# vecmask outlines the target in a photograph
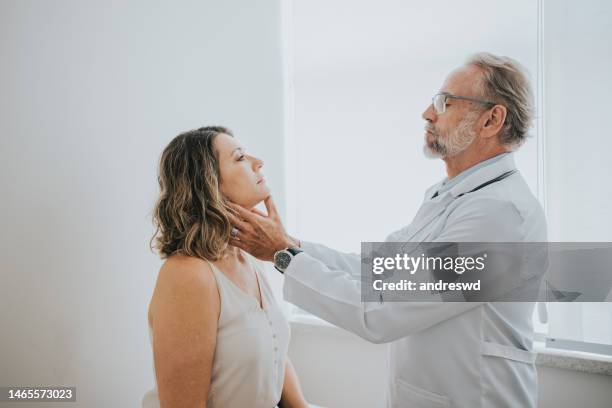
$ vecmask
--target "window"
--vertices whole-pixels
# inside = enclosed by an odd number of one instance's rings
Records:
[[[609,129],[598,118],[608,117],[610,108],[609,95],[612,90],[612,54],[600,51],[609,47],[609,40],[612,36],[612,3],[593,0],[581,3],[580,7],[570,0],[544,1],[542,22],[544,27],[542,58],[543,62],[545,106],[543,111],[546,133],[546,153],[543,157],[546,183],[547,211],[550,241],[612,241],[612,183],[606,180],[612,172],[609,156],[612,146]],[[612,292],[605,303],[549,304],[548,344],[552,346],[612,355]]]
[[[421,203],[424,190],[445,176],[443,162],[426,159],[422,154],[424,121],[421,116],[449,72],[462,64],[468,55],[484,50],[513,56],[524,64],[537,82],[538,66],[538,24],[537,3],[526,0],[496,5],[492,10],[487,0],[472,1],[474,10],[466,9],[464,3],[448,0],[420,5],[405,1],[356,2],[345,0],[292,2],[290,31],[292,62],[293,119],[291,125],[292,149],[288,167],[292,168],[294,188],[287,201],[293,229],[301,238],[316,240],[342,250],[359,252],[361,241],[383,240],[387,234],[411,221]],[[538,191],[538,129],[531,131],[534,136],[518,153],[518,163],[534,191]],[[492,12],[486,20],[474,11],[484,8]]]
[[[542,1],[497,2],[493,8],[487,0],[476,0],[469,3],[441,0],[431,4],[400,1],[358,2],[343,0],[289,2],[285,14],[287,78],[287,168],[288,179],[287,216],[289,229],[302,239],[320,242],[343,251],[358,252],[362,241],[379,241],[395,230],[410,223],[420,205],[426,188],[445,177],[443,162],[426,159],[422,153],[424,120],[420,117],[448,73],[462,64],[468,55],[481,51],[511,56],[521,62],[530,73],[536,96],[536,120],[529,140],[516,154],[517,164],[532,189],[546,208],[550,208],[551,240],[571,240],[572,234],[559,235],[557,230],[573,213],[559,213],[556,202],[559,185],[548,188],[546,176],[567,158],[557,154],[555,140],[549,146],[544,144],[544,122],[551,128],[560,126],[558,114],[545,117],[544,100],[569,97],[553,92],[545,94],[544,78],[548,87],[581,73],[578,62],[563,76],[542,61],[552,56],[544,52],[546,46],[560,48],[558,44],[546,43],[542,22],[545,15]],[[534,320],[542,338],[554,334],[560,329],[556,305],[549,309],[549,324],[541,324],[536,315]],[[612,318],[603,323],[608,329],[592,337],[599,342],[611,342]],[[594,314],[586,312],[590,317],[562,327],[592,326],[594,321],[602,323]],[[562,305],[576,310],[580,305]],[[584,121],[576,117],[577,126]],[[597,316],[606,312],[598,309]]]

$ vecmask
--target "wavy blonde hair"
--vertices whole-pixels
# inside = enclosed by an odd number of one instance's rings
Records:
[[[170,142],[161,155],[158,178],[160,193],[153,212],[153,222],[156,228],[150,243],[152,249],[157,250],[162,259],[176,253],[214,261],[219,259],[222,253],[227,247],[232,226],[227,213],[233,212],[220,192],[220,177],[218,155],[213,146],[215,138],[220,134],[234,135],[228,128],[217,126],[209,126],[181,133]]]

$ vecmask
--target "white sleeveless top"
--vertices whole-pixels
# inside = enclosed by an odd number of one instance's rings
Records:
[[[206,405],[207,408],[274,408],[280,400],[284,381],[285,365],[290,336],[289,325],[277,304],[263,270],[263,263],[245,253],[256,274],[259,283],[263,309],[255,298],[245,293],[209,261],[216,280],[220,296],[220,314],[218,322],[217,341],[212,369],[211,384]],[[160,408],[157,386],[153,389],[147,392],[142,401],[142,408]],[[151,343],[153,334],[149,326]]]

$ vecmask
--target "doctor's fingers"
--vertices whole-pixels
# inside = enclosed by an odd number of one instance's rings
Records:
[[[268,215],[264,213],[256,208],[252,208],[251,211],[252,212],[263,217],[265,217]]]
[[[239,205],[230,202],[229,204],[238,214],[241,217],[249,223],[253,223],[257,221],[261,216],[253,212],[246,209]]]
[[[250,237],[243,237],[241,234],[236,237],[231,237],[229,241],[230,245],[237,247],[251,254],[252,255],[261,259],[262,248],[260,246],[257,240]]]
[[[269,216],[274,217],[278,217],[278,212],[272,196],[273,195],[269,195],[264,201],[267,211]]]
[[[231,245],[235,247],[237,247],[247,252],[249,252],[247,247],[245,244],[245,243],[238,239],[234,238],[230,238],[229,243]]]
[[[228,217],[232,225],[237,228],[242,232],[251,231],[253,230],[253,227],[247,222],[232,214],[228,214]]]

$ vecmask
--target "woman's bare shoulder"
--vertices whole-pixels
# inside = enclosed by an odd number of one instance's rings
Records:
[[[215,284],[215,279],[210,264],[205,260],[195,257],[180,255],[172,255],[165,260],[160,269],[158,277],[158,283],[161,281],[168,284]]]
[[[220,300],[216,282],[213,272],[207,261],[193,257],[178,255],[173,255],[165,260],[159,272],[149,308],[150,315],[160,308],[165,307],[178,303],[190,303],[194,305],[218,308]]]

